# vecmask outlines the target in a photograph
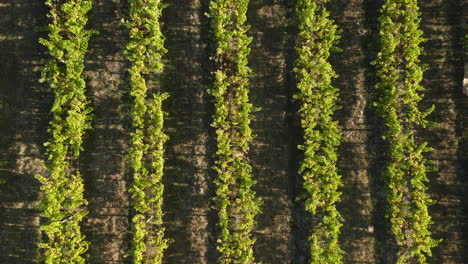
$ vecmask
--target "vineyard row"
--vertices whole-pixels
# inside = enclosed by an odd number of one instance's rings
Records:
[[[427,206],[433,203],[426,191],[428,187],[424,184],[429,181],[427,177],[427,161],[423,153],[431,150],[425,142],[418,144],[415,132],[420,128],[425,128],[429,123],[425,118],[433,111],[433,107],[425,111],[420,111],[418,105],[421,100],[423,88],[420,84],[423,78],[423,67],[419,59],[422,52],[420,45],[423,40],[421,31],[419,27],[420,21],[417,0],[386,0],[381,10],[380,23],[380,31],[381,49],[374,63],[377,69],[378,82],[377,86],[380,96],[375,105],[386,127],[384,138],[389,144],[389,157],[384,175],[388,185],[388,192],[387,199],[390,207],[387,215],[391,224],[391,230],[399,247],[397,264],[416,263],[425,264],[427,256],[431,256],[431,249],[437,245],[438,241],[430,237],[430,226],[432,222]]]

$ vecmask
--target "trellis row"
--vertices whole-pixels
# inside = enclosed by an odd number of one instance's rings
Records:
[[[307,0],[298,0],[296,10],[299,23],[299,30],[296,49],[299,55],[294,68],[298,82],[298,91],[294,97],[300,104],[299,114],[301,118],[301,126],[303,130],[304,142],[298,148],[303,151],[303,157],[299,171],[304,180],[303,186],[306,191],[305,208],[314,215],[314,221],[309,238],[311,258],[308,263],[315,264],[330,263],[337,264],[342,263],[342,253],[338,241],[343,220],[335,205],[340,199],[341,192],[337,189],[342,185],[341,177],[337,172],[337,148],[341,140],[341,134],[337,123],[333,118],[334,111],[337,109],[338,89],[332,86],[331,82],[336,74],[328,60],[331,51],[337,50],[336,45],[339,39],[339,31],[333,21],[329,18],[329,14],[323,5],[327,1]]]
[[[381,48],[375,61],[379,80],[377,86],[380,97],[375,105],[385,124],[386,128],[384,138],[389,144],[387,166],[384,175],[388,183],[388,193],[387,198],[390,206],[388,216],[391,223],[391,228],[399,248],[397,264],[412,263],[427,263],[426,258],[431,255],[431,249],[439,243],[431,237],[430,227],[432,223],[428,210],[428,206],[433,203],[426,191],[427,173],[427,161],[423,153],[431,150],[425,142],[419,144],[415,134],[418,129],[426,127],[428,123],[425,118],[433,111],[433,107],[425,111],[421,111],[417,108],[422,98],[423,87],[419,84],[423,77],[423,67],[419,59],[422,51],[420,45],[423,40],[421,31],[419,27],[420,20],[417,0],[386,0],[381,10],[380,23],[380,32]]]
[[[133,131],[131,135],[130,149],[127,157],[132,171],[132,183],[129,191],[132,199],[131,207],[135,210],[132,219],[132,243],[130,251],[131,262],[137,264],[148,263],[161,264],[163,260],[164,252],[168,245],[168,240],[164,234],[162,205],[164,186],[162,182],[164,163],[164,145],[168,138],[163,132],[164,122],[164,113],[162,109],[162,102],[169,96],[165,93],[158,92],[148,95],[147,81],[153,76],[159,74],[163,71],[164,65],[162,58],[167,51],[164,47],[164,37],[161,31],[160,19],[164,5],[161,0],[129,0],[129,17],[125,24],[129,30],[130,39],[124,53],[131,64],[129,71],[131,90],[130,94],[134,97],[132,116]]]
[[[46,164],[47,174],[35,176],[41,183],[41,190],[45,191],[40,204],[41,216],[46,217],[46,222],[41,225],[41,230],[44,231],[45,237],[39,247],[43,249],[41,253],[42,261],[47,264],[70,263],[86,263],[83,255],[87,250],[89,245],[81,231],[80,224],[84,216],[88,213],[84,208],[87,203],[83,195],[84,190],[83,181],[79,171],[78,161],[82,146],[83,140],[86,130],[90,128],[91,112],[85,93],[86,84],[83,78],[84,56],[88,46],[88,42],[93,32],[85,29],[88,20],[87,13],[92,9],[92,0],[71,0],[63,3],[57,1],[49,0],[45,3],[50,9],[48,16],[51,20],[48,26],[48,39],[40,39],[40,42],[48,48],[48,52],[52,57],[43,68],[41,82],[47,83],[53,90],[55,97],[51,110],[52,116],[48,130],[51,135],[50,141],[45,144],[46,148],[47,160]]]
[[[223,264],[245,263],[254,263],[253,246],[255,242],[251,232],[255,224],[254,218],[260,211],[260,202],[252,188],[255,183],[248,157],[249,145],[253,137],[250,125],[254,108],[249,102],[249,79],[252,70],[247,66],[250,50],[248,46],[252,39],[246,35],[248,27],[245,23],[249,0],[215,0],[210,2],[209,15],[217,47],[214,59],[217,68],[215,74],[215,81],[210,93],[215,97],[215,111],[212,125],[216,130],[217,146],[215,171],[216,169],[218,176],[215,182],[217,187],[216,195],[214,199],[219,218],[218,226],[220,229],[217,248],[220,253],[219,262]]]

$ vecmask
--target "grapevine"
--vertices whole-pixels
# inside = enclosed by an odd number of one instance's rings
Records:
[[[88,213],[84,208],[87,202],[83,195],[84,189],[83,180],[80,174],[78,161],[80,153],[83,149],[82,144],[86,130],[90,128],[91,112],[85,93],[86,84],[83,78],[84,57],[92,31],[85,29],[88,20],[87,13],[92,9],[92,0],[77,0],[61,1],[47,0],[46,4],[50,9],[48,16],[52,21],[48,26],[48,39],[40,39],[40,43],[46,46],[52,58],[45,66],[42,72],[41,82],[46,82],[53,90],[55,97],[51,110],[52,118],[48,131],[51,135],[51,139],[45,144],[48,161],[44,164],[49,174],[35,176],[41,183],[41,188],[44,192],[40,205],[41,215],[47,220],[41,227],[46,237],[39,247],[43,249],[42,260],[47,264],[70,263],[86,263],[83,255],[87,250],[89,245],[81,231],[80,224],[84,216]]]
[[[337,172],[337,147],[340,143],[341,137],[337,122],[333,120],[333,113],[337,109],[338,89],[332,86],[331,81],[336,75],[328,60],[331,51],[338,50],[335,46],[339,39],[339,31],[337,27],[329,17],[329,13],[322,4],[328,1],[308,0],[298,0],[296,11],[299,22],[299,33],[296,48],[298,55],[294,70],[298,80],[298,85],[299,92],[293,97],[301,102],[299,111],[304,137],[304,143],[298,147],[305,154],[299,170],[304,180],[304,188],[308,194],[305,204],[306,210],[313,214],[315,221],[309,237],[311,254],[310,263],[315,264],[331,263],[336,264],[342,263],[342,251],[339,246],[338,239],[343,220],[335,205],[340,199],[341,192],[337,189],[342,185],[341,177]]]
[[[254,217],[260,212],[261,201],[256,197],[252,187],[255,183],[248,157],[249,145],[253,137],[250,125],[252,118],[251,112],[255,109],[249,101],[249,78],[252,70],[247,66],[250,50],[248,46],[252,39],[246,35],[248,27],[245,23],[248,0],[215,0],[210,2],[210,11],[208,15],[211,19],[211,24],[217,45],[214,61],[217,66],[214,85],[210,92],[215,98],[215,111],[212,125],[216,130],[217,146],[215,171],[219,174],[215,182],[217,187],[215,200],[216,208],[218,212],[220,233],[218,239],[219,262],[223,264],[243,263],[241,264],[254,263],[253,248],[255,241],[251,233],[255,223]]]
[[[376,102],[377,109],[383,119],[386,126],[384,137],[389,143],[389,157],[385,173],[389,190],[388,197],[389,207],[388,217],[391,223],[391,228],[399,248],[397,264],[412,263],[416,262],[421,264],[426,263],[427,256],[431,256],[431,249],[439,243],[431,237],[430,226],[432,222],[427,206],[433,203],[426,191],[427,173],[427,161],[423,153],[431,150],[426,143],[417,143],[415,136],[416,129],[427,126],[428,122],[425,118],[433,111],[433,107],[425,111],[420,111],[418,105],[421,100],[423,88],[420,84],[423,78],[423,67],[420,62],[419,57],[422,51],[420,45],[423,40],[422,32],[419,28],[420,20],[417,0],[386,0],[381,10],[380,27],[381,49],[375,62],[379,80],[377,88],[381,95],[380,99]]]
[[[164,121],[164,113],[162,109],[162,102],[169,96],[165,93],[154,93],[152,98],[148,98],[148,89],[146,84],[149,75],[161,73],[163,68],[162,58],[167,51],[164,47],[164,37],[161,31],[160,19],[164,6],[161,0],[129,0],[129,20],[124,22],[129,30],[130,40],[126,47],[125,54],[131,65],[129,72],[130,76],[131,94],[134,98],[132,114],[132,122],[134,130],[131,134],[131,145],[128,156],[132,170],[133,181],[130,191],[132,199],[132,206],[135,211],[132,220],[132,230],[133,236],[131,250],[132,263],[162,263],[164,251],[168,246],[168,239],[164,237],[163,216],[162,208],[164,187],[162,182],[164,162],[164,144],[167,140],[167,136],[163,133]]]

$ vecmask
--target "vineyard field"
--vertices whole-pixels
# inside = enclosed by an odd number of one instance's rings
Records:
[[[111,0],[0,0],[0,264],[67,263],[118,264],[468,264],[468,97],[463,83],[468,79],[468,2],[459,0]]]

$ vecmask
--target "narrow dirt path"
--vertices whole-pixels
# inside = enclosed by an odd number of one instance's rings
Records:
[[[167,39],[166,46],[168,50],[166,71],[162,89],[171,95],[165,104],[168,114],[168,118],[166,123],[167,133],[170,139],[167,143],[166,169],[164,206],[166,218],[167,236],[174,241],[168,249],[166,259],[168,263],[198,263],[203,264],[216,262],[213,213],[210,207],[210,199],[214,192],[212,181],[213,173],[211,156],[214,151],[214,137],[210,133],[211,112],[210,108],[211,102],[207,92],[211,84],[208,44],[211,38],[208,21],[204,14],[208,11],[209,0],[179,0],[171,2],[164,12],[164,25],[163,32]]]
[[[93,8],[89,15],[89,27],[100,32],[91,38],[85,62],[85,72],[87,76],[88,93],[93,109],[93,130],[88,132],[88,136],[84,146],[85,150],[80,161],[81,167],[85,181],[85,197],[89,202],[88,209],[90,214],[85,218],[84,227],[85,235],[90,243],[89,254],[89,263],[104,264],[123,263],[125,254],[128,249],[129,227],[128,219],[129,209],[129,199],[127,191],[128,183],[126,178],[124,162],[125,150],[129,133],[127,116],[128,89],[123,81],[126,74],[126,63],[122,53],[127,36],[126,31],[120,22],[126,7],[123,0],[94,0]]]
[[[254,74],[251,82],[250,95],[251,101],[255,107],[260,107],[259,111],[253,113],[254,118],[252,124],[253,133],[257,136],[252,143],[250,154],[253,170],[254,179],[258,180],[254,189],[264,202],[261,208],[263,212],[256,217],[258,223],[254,231],[254,235],[257,239],[254,249],[257,261],[265,263],[288,263],[294,260],[293,250],[294,242],[292,233],[293,217],[292,177],[297,177],[297,172],[290,173],[289,155],[290,149],[288,133],[290,129],[290,98],[294,88],[290,81],[292,42],[289,34],[291,17],[288,1],[280,0],[276,1],[252,0],[249,4],[247,23],[252,26],[247,35],[252,36],[251,51],[249,58],[249,65],[252,69]]]
[[[0,169],[0,177],[6,181],[0,188],[0,263],[20,263],[29,264],[36,263],[38,258],[38,251],[37,244],[40,238],[39,226],[40,222],[39,215],[37,210],[39,185],[33,175],[44,172],[41,165],[43,149],[42,145],[47,138],[45,133],[49,117],[48,112],[52,94],[37,82],[40,77],[41,64],[40,60],[44,58],[44,49],[37,41],[39,37],[44,35],[38,29],[46,24],[44,7],[37,1],[16,1],[0,0],[0,9],[0,117],[1,123],[0,160],[8,163]]]
[[[372,54],[369,50],[371,38],[374,29],[371,23],[376,23],[376,11],[378,4],[363,0],[353,0],[351,1],[341,1],[337,4],[330,5],[331,16],[342,31],[339,47],[343,51],[332,54],[332,63],[339,77],[334,81],[334,85],[340,89],[340,100],[339,104],[342,108],[337,113],[337,117],[341,126],[344,140],[339,149],[339,166],[344,186],[340,189],[343,193],[342,201],[339,205],[340,212],[344,218],[341,241],[342,249],[348,253],[344,254],[344,263],[375,263],[378,251],[374,248],[376,241],[375,211],[372,197],[380,194],[373,188],[376,184],[374,176],[379,171],[375,171],[374,156],[377,150],[369,147],[369,142],[374,140],[372,133],[375,129],[372,121],[369,117],[370,100],[369,87],[374,84],[369,78],[369,64]]]
[[[426,53],[423,60],[428,66],[423,84],[426,90],[425,108],[434,103],[436,109],[428,118],[438,124],[424,135],[424,140],[429,141],[429,145],[434,148],[429,157],[433,162],[438,171],[430,174],[431,183],[429,191],[437,203],[429,208],[434,221],[433,230],[434,237],[444,239],[436,249],[430,263],[459,264],[465,263],[468,258],[466,240],[466,213],[463,206],[466,190],[466,174],[462,175],[458,168],[462,165],[456,154],[461,146],[461,138],[457,130],[458,123],[464,118],[459,108],[468,99],[462,95],[463,67],[462,30],[461,30],[463,15],[462,1],[456,0],[431,0],[429,1],[421,1],[422,21],[422,27],[427,41],[424,45]]]

